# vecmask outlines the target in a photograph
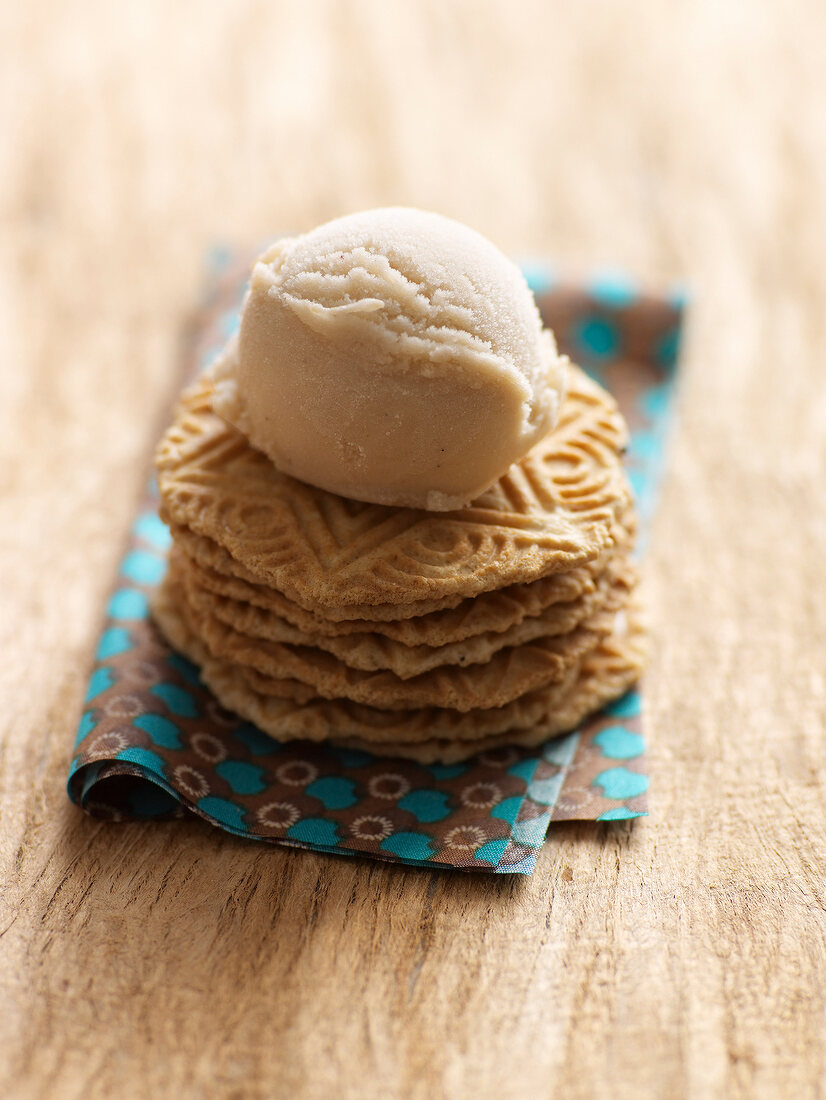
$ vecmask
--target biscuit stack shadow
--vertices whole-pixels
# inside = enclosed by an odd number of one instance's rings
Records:
[[[645,649],[634,597],[636,574],[630,559],[636,521],[621,461],[627,430],[611,396],[572,366],[569,390],[556,429],[480,498],[460,512],[436,513],[360,503],[314,488],[281,473],[238,432],[211,411],[212,384],[208,374],[183,396],[175,421],[158,447],[157,463],[162,514],[174,537],[167,576],[154,598],[153,617],[171,644],[200,666],[203,678],[220,702],[279,740],[304,738],[428,762],[453,762],[502,744],[534,745],[575,727],[585,716],[624,692],[639,676]]]

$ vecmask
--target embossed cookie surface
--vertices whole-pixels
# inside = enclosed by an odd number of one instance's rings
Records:
[[[419,604],[397,605],[378,605],[364,609],[365,618],[342,619],[329,617],[329,609],[309,611],[277,590],[241,577],[246,573],[219,544],[180,527],[173,527],[174,549],[184,568],[201,587],[219,596],[249,604],[274,614],[308,635],[338,637],[360,633],[380,634],[405,646],[441,646],[485,633],[504,632],[529,618],[539,616],[551,606],[569,602],[594,592],[598,578],[603,575],[613,557],[627,555],[635,534],[635,517],[632,509],[626,508],[612,529],[609,543],[594,560],[567,573],[556,573],[525,584],[516,584],[482,593],[472,598],[450,597],[442,601],[428,601],[428,609],[435,603],[440,606],[411,617],[399,617],[419,608]]]
[[[305,632],[274,612],[245,601],[218,595],[200,582],[204,574],[189,563],[183,554],[172,552],[173,575],[182,585],[194,610],[204,617],[217,619],[242,635],[275,643],[324,650],[351,668],[366,671],[387,670],[405,680],[444,666],[458,665],[466,668],[487,662],[502,649],[526,644],[540,639],[568,635],[598,611],[617,610],[634,583],[635,570],[625,557],[612,557],[603,573],[585,592],[568,601],[553,603],[535,616],[526,617],[503,631],[489,631],[440,645],[407,645],[377,632],[363,632],[331,637],[317,631]]]
[[[612,528],[628,497],[619,457],[627,432],[613,399],[574,366],[570,372],[570,387],[557,428],[471,506],[453,513],[430,513],[358,503],[308,486],[277,471],[268,459],[211,411],[211,382],[205,377],[185,395],[177,419],[160,444],[157,460],[162,516],[171,524],[187,528],[223,547],[257,582],[276,589],[307,609],[363,610],[378,605],[418,605],[417,614],[426,610],[422,602],[467,596],[575,569],[597,559],[610,541]]]

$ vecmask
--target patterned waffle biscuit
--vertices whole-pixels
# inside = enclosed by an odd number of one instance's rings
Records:
[[[409,759],[425,764],[440,762],[446,764],[456,763],[474,755],[508,745],[530,747],[540,744],[553,737],[573,730],[589,715],[625,693],[640,676],[645,658],[642,629],[621,639],[611,635],[610,641],[602,643],[585,659],[579,676],[554,708],[545,721],[528,728],[480,738],[474,742],[435,738],[414,743],[384,743],[381,750],[385,754]],[[341,747],[371,751],[371,743],[356,738],[341,740]]]
[[[175,589],[173,597],[180,604],[189,624],[213,656],[254,669],[278,682],[285,696],[306,699],[307,689],[323,698],[347,698],[373,707],[407,710],[425,706],[437,706],[461,711],[502,706],[528,692],[563,679],[568,670],[612,630],[616,611],[600,609],[567,635],[539,639],[523,645],[500,650],[482,665],[440,667],[405,680],[386,670],[368,672],[350,668],[335,657],[319,648],[276,643],[242,634],[224,622],[195,610],[181,587],[170,577],[166,583]],[[617,601],[624,604],[628,589],[617,583]]]
[[[636,531],[636,515],[628,506],[613,527],[609,543],[600,555],[591,562],[568,573],[557,573],[526,584],[517,584],[480,594],[473,598],[450,597],[439,607],[413,617],[397,618],[392,616],[406,614],[418,605],[385,605],[370,610],[391,617],[344,620],[332,620],[317,612],[308,611],[275,589],[242,579],[243,568],[218,544],[185,528],[172,527],[176,557],[183,558],[182,567],[203,588],[221,597],[248,604],[273,614],[305,634],[314,636],[339,637],[362,633],[378,634],[408,647],[424,646],[435,647],[462,641],[480,634],[503,632],[559,603],[567,603],[594,592],[597,581],[615,555],[627,555],[632,547]]]
[[[501,649],[528,644],[542,638],[568,635],[599,610],[617,610],[624,599],[624,591],[633,587],[636,572],[626,557],[613,556],[602,574],[587,591],[569,601],[552,604],[535,617],[527,617],[502,632],[491,631],[439,646],[405,645],[378,633],[360,633],[336,637],[302,631],[280,616],[251,603],[220,596],[201,584],[199,570],[188,566],[188,559],[173,549],[170,561],[172,574],[185,590],[189,604],[201,616],[217,619],[247,637],[293,646],[314,647],[330,654],[350,668],[370,672],[387,669],[404,681],[444,666],[457,665],[468,667],[488,662]]]
[[[617,519],[628,503],[628,493],[619,455],[626,442],[626,426],[611,397],[577,368],[571,368],[569,393],[557,428],[472,505],[453,513],[433,513],[358,503],[308,486],[277,471],[268,459],[211,411],[212,384],[207,376],[185,394],[176,420],[158,447],[157,462],[162,516],[171,526],[184,527],[222,546],[248,573],[247,578],[280,591],[307,610],[321,610],[326,618],[381,618],[371,610],[379,605],[413,608],[416,615],[436,609],[425,602],[473,595],[588,565],[608,548]]]
[[[153,610],[156,620],[172,645],[200,665],[204,681],[223,705],[253,722],[277,740],[333,740],[337,743],[426,762],[459,760],[501,744],[534,745],[577,725],[585,715],[624,692],[639,676],[645,661],[644,637],[636,604],[631,603],[618,631],[606,637],[557,684],[530,693],[505,706],[461,712],[432,706],[409,711],[380,709],[341,699],[307,699],[302,702],[267,693],[274,683],[261,674],[212,656],[190,627],[171,586],[162,586],[156,594]]]

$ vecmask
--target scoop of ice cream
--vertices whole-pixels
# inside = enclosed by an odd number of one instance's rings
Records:
[[[386,208],[338,218],[305,235],[276,242],[255,262],[237,341],[230,344],[216,370],[215,411],[236,426],[283,471],[316,486],[362,501],[445,510],[460,507],[482,493],[554,425],[564,388],[565,360],[557,354],[552,334],[543,328],[533,297],[518,268],[481,235],[450,219],[413,209]]]

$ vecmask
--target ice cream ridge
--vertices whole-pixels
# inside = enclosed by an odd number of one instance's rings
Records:
[[[570,729],[632,685],[644,664],[645,646],[636,597],[635,511],[622,461],[627,429],[613,398],[559,352],[517,267],[482,236],[444,216],[392,207],[343,217],[269,247],[253,266],[238,330],[215,362],[184,394],[156,455],[161,512],[173,535],[167,574],[153,601],[153,618],[168,642],[195,663],[218,702],[276,740],[308,739],[428,763],[451,763],[508,746],[534,746]]]
[[[519,269],[480,234],[446,217],[413,209],[389,208],[338,218],[301,237],[277,241],[254,265],[237,343],[228,349],[216,376],[220,381],[213,404],[217,412],[237,427],[283,471],[313,485],[362,501],[441,510],[462,506],[483,492],[555,424],[565,381],[565,367],[549,330],[544,330],[532,295]]]

